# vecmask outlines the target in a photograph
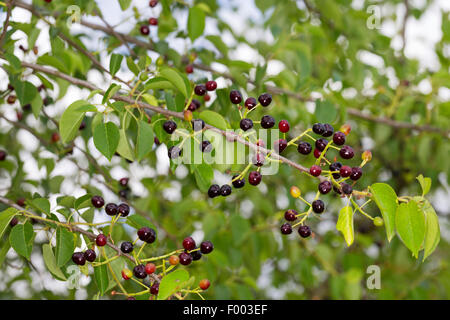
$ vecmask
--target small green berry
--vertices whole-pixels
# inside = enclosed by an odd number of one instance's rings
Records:
[[[384,223],[382,218],[380,217],[375,217],[373,221],[374,225],[378,227],[384,226],[383,225]]]

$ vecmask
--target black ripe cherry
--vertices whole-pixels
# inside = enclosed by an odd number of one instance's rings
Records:
[[[145,266],[143,264],[139,264],[133,268],[133,273],[136,278],[141,279],[145,279],[147,276],[147,274],[145,270]]]
[[[326,194],[330,192],[332,188],[332,184],[331,182],[327,180],[328,181],[323,181],[319,183],[318,188],[319,192],[322,194]]]
[[[122,243],[120,248],[123,253],[131,253],[133,250],[133,244],[130,242],[126,241]]]
[[[233,104],[237,104],[241,103],[242,99],[242,96],[240,92],[236,90],[232,90],[230,93],[230,100]]]
[[[122,178],[119,180],[119,184],[123,187],[126,187],[128,185],[129,179],[130,178],[128,178],[124,177],[126,178]]]
[[[84,254],[85,259],[90,262],[94,262],[96,258],[96,252],[94,250],[90,249],[89,249],[85,251]]]
[[[271,116],[269,115],[264,115],[261,119],[261,127],[265,129],[269,129],[273,127],[274,127],[275,123],[275,119]]]
[[[200,144],[200,151],[205,152],[203,153],[208,153],[212,151],[213,147],[213,146],[209,141],[205,140]]]
[[[258,98],[258,100],[261,105],[261,106],[265,107],[269,106],[272,101],[272,97],[271,95],[267,93],[262,93]]]
[[[256,99],[252,97],[249,97],[245,100],[244,105],[245,107],[250,110],[257,106],[257,101]]]
[[[308,155],[312,150],[311,144],[307,142],[301,141],[298,145],[297,149],[299,153],[304,155]]]
[[[192,127],[195,132],[200,131],[204,128],[206,124],[205,123],[202,119],[195,119],[193,120],[192,121]]]
[[[325,139],[321,138],[316,140],[315,145],[316,149],[320,150],[318,151],[323,151],[326,147],[328,143],[329,142]]]
[[[296,215],[298,214],[295,210],[291,209],[290,209],[285,212],[284,216],[287,221],[295,221],[297,219]]]
[[[156,239],[156,234],[155,230],[149,227],[144,226],[138,230],[137,234],[140,240],[145,242],[148,243],[153,243]]]
[[[185,252],[181,252],[179,256],[179,263],[183,265],[189,265],[193,261],[192,257],[189,253]]]
[[[249,176],[248,180],[250,184],[254,186],[258,185],[261,181],[262,179],[262,175],[257,171],[253,171],[249,173]]]
[[[113,216],[117,214],[118,212],[118,206],[116,204],[112,203],[108,203],[105,207],[105,211],[109,216]]]
[[[194,69],[193,65],[191,64],[190,64],[185,67],[185,71],[188,75],[189,74],[193,73]]]
[[[313,132],[317,134],[322,135],[325,130],[324,125],[320,123],[315,123],[312,128]]]
[[[264,154],[260,153],[256,153],[253,158],[252,161],[255,166],[259,167],[263,166],[265,161],[265,157]]]
[[[344,133],[339,131],[335,133],[334,132],[333,138],[333,142],[337,145],[343,145],[345,143],[346,139],[346,137]]]
[[[124,203],[121,203],[118,207],[118,212],[121,216],[125,217],[128,216],[129,212],[130,212],[130,208],[128,204]]]
[[[352,194],[353,189],[351,185],[346,183],[341,183],[341,187],[342,191],[344,194],[348,195]]]
[[[299,235],[303,238],[307,238],[308,237],[311,235],[311,230],[309,226],[303,225],[299,227],[298,231]]]
[[[353,158],[354,154],[354,153],[353,149],[349,146],[346,145],[342,147],[339,152],[340,156],[344,159],[349,159]]]
[[[220,195],[220,186],[216,184],[212,184],[208,190],[208,195],[211,199],[212,198],[216,197]]]
[[[158,19],[153,17],[151,17],[150,19],[149,17],[148,23],[149,21],[149,25],[153,26],[157,26],[158,24]]]
[[[359,167],[353,167],[351,170],[350,179],[355,181],[361,178],[362,174],[363,174],[362,169]]]
[[[149,6],[153,8],[154,7],[158,4],[158,0],[150,0],[149,5]]]
[[[333,135],[334,129],[330,124],[324,124],[324,132],[322,134],[323,137],[329,137]]]
[[[103,198],[100,196],[96,195],[91,198],[91,202],[92,204],[95,208],[99,208],[103,207],[104,203],[105,203]]]
[[[280,229],[282,234],[287,235],[287,234],[291,234],[292,232],[292,226],[288,223],[284,223],[281,227]]]
[[[230,185],[226,184],[220,187],[220,195],[225,197],[230,195],[232,193],[232,189]]]
[[[315,158],[319,158],[321,155],[321,151],[319,151],[319,150],[315,148],[313,154]]]
[[[154,295],[157,295],[159,291],[159,284],[160,283],[156,282],[150,287],[150,293]]]
[[[201,259],[202,255],[202,253],[198,250],[194,251],[190,252],[190,253],[192,257],[193,261],[197,261]]]
[[[312,201],[312,208],[314,212],[319,214],[323,212],[325,209],[325,205],[323,201],[319,199]]]
[[[244,131],[246,131],[252,128],[253,128],[253,121],[251,119],[245,118],[240,121],[240,128]]]
[[[167,120],[163,125],[163,129],[169,134],[171,134],[176,130],[177,126],[177,125],[174,121],[170,120]]]
[[[206,94],[207,90],[206,86],[202,84],[198,85],[196,85],[194,89],[195,94],[199,96],[204,96]]]
[[[85,265],[86,260],[83,253],[81,252],[74,252],[72,256],[72,260],[75,264],[80,265]]]
[[[214,248],[213,243],[210,241],[203,241],[200,245],[200,252],[203,254],[208,254],[212,252]]]
[[[338,179],[340,178],[340,174],[339,172],[342,165],[340,162],[335,162],[331,164],[330,163],[329,170],[333,172],[332,175],[334,179]]]
[[[238,188],[236,189],[241,188],[245,185],[245,178],[237,179],[239,175],[234,175],[232,178],[232,183],[233,187]]]

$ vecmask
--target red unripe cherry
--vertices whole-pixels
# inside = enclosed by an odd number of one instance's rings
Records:
[[[288,132],[290,128],[289,124],[287,120],[281,120],[279,123],[279,129],[282,133],[286,133]]]

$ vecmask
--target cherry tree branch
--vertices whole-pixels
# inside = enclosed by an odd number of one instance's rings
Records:
[[[372,115],[368,115],[360,110],[353,108],[347,108],[347,113],[352,116],[369,121],[379,123],[400,129],[404,128],[421,132],[432,132],[440,134],[450,140],[450,130],[446,130],[429,125],[417,125],[407,122],[398,121],[383,117],[379,117]],[[85,20],[81,19],[79,23],[88,28],[102,32],[114,37],[118,37],[123,42],[128,42],[145,49],[153,51],[154,47],[152,43],[143,41],[135,37],[115,31],[111,26],[104,26],[89,22]],[[273,94],[283,94],[300,101],[305,102],[309,101],[312,102],[316,101],[312,97],[308,97],[296,92],[286,89],[270,85],[265,85],[267,91]],[[225,72],[219,72],[206,65],[197,63],[193,65],[198,69],[205,71],[210,72],[228,79],[233,80],[233,77],[229,74]],[[15,5],[31,12],[36,15],[39,15],[38,11],[31,5],[24,3],[21,1],[16,1]],[[304,1],[310,10],[320,14],[316,9],[311,7],[308,1]],[[55,17],[59,16],[59,13],[47,13]],[[248,80],[249,83],[254,84],[253,80]]]

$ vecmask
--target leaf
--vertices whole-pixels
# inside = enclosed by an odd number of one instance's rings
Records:
[[[30,205],[37,210],[44,213],[48,215],[50,215],[50,203],[48,199],[44,198],[36,198],[31,201]]]
[[[33,227],[29,221],[24,224],[19,224],[12,228],[9,238],[10,243],[13,249],[20,255],[24,257],[29,261],[32,250],[34,237],[35,235]]]
[[[137,229],[141,229],[140,228],[145,226],[154,229],[156,233],[157,231],[157,230],[155,226],[147,219],[145,217],[135,214],[134,215],[130,215],[127,219],[127,224]]]
[[[203,120],[208,124],[222,130],[226,130],[228,127],[228,125],[225,119],[219,113],[209,110],[205,110],[199,114],[199,118]]]
[[[109,284],[108,272],[106,263],[102,265],[94,267],[94,277],[95,281],[100,293],[100,295],[102,295],[107,291]]]
[[[422,174],[416,178],[419,182],[421,186],[422,190],[422,196],[425,196],[429,191],[431,187],[432,182],[431,178],[425,177],[424,178]]]
[[[250,229],[250,225],[248,221],[238,214],[233,214],[230,220],[231,229],[232,233],[233,241],[236,246],[239,246],[245,239],[247,235],[247,233]]]
[[[91,201],[92,195],[88,193],[76,199],[74,203],[74,208],[78,210],[81,209],[92,206],[92,202]]]
[[[338,220],[336,225],[336,229],[342,233],[348,246],[349,246],[353,243],[354,239],[353,217],[354,212],[351,206],[346,206],[340,210]]]
[[[176,87],[169,81],[164,78],[160,77],[156,77],[147,81],[147,82],[144,87],[144,92],[150,90],[161,90],[172,89],[176,89]]]
[[[428,201],[424,199],[424,203],[421,208],[425,216],[425,231],[424,250],[424,254],[423,261],[435,250],[437,246],[440,241],[440,230],[438,217],[434,209]]]
[[[35,97],[38,93],[37,88],[31,83],[27,81],[23,82],[21,81],[16,81],[13,83],[16,93],[17,97],[19,100],[22,106],[31,103]]]
[[[122,11],[124,11],[128,9],[131,3],[131,0],[119,0],[119,3]]]
[[[163,277],[160,283],[159,288],[159,292],[157,298],[159,300],[165,300],[178,290],[182,288],[189,279],[189,274],[186,270],[182,269],[177,270],[172,272]]]
[[[0,213],[0,239],[1,239],[10,222],[16,214],[18,210],[14,208],[10,207]]]
[[[418,253],[424,240],[425,234],[425,218],[424,214],[420,211],[416,202],[415,201],[411,201],[407,203],[401,203],[397,209],[395,222],[396,224],[396,230],[405,246],[412,251],[414,257],[418,258]]]
[[[120,135],[119,130],[116,125],[112,122],[100,123],[95,129],[93,133],[94,143],[96,147],[107,159],[111,161],[111,159],[115,152],[118,146]]]
[[[138,161],[141,161],[151,150],[154,143],[153,131],[152,126],[145,121],[141,120],[138,123],[138,130],[136,144],[136,157]]]
[[[205,27],[205,13],[200,7],[196,6],[189,8],[189,13],[187,25],[188,35],[192,42],[200,36],[202,35]]]
[[[52,248],[49,244],[45,244],[42,246],[43,252],[43,256],[45,264],[47,268],[53,276],[59,280],[63,281],[67,280],[64,274],[58,266],[57,266],[55,257]]]
[[[138,75],[140,71],[137,65],[134,63],[133,58],[132,56],[128,56],[126,60],[127,65],[130,71],[134,73],[133,74],[137,76]]]
[[[390,242],[395,235],[395,218],[396,212],[398,205],[397,196],[394,190],[388,184],[382,183],[377,183],[370,186],[373,199],[377,205],[383,217],[384,223],[386,230],[388,242],[389,240]]]
[[[211,166],[207,164],[203,163],[204,164],[196,165],[194,167],[194,174],[197,184],[201,192],[206,192],[210,186],[212,180],[214,176],[214,172]]]
[[[56,231],[56,248],[55,252],[56,264],[59,267],[64,266],[70,259],[73,253],[75,248],[74,237],[70,231],[62,227],[58,227]]]
[[[121,89],[121,86],[114,83],[112,84],[111,84],[105,93],[102,100],[102,104],[104,104],[112,97]]]
[[[111,56],[109,69],[112,76],[114,76],[118,71],[120,69],[123,57],[122,55],[116,54],[112,54]]]
[[[160,72],[161,77],[166,79],[176,87],[186,98],[188,97],[188,93],[191,89],[187,87],[186,83],[180,73],[174,69],[170,68],[163,68]]]
[[[316,103],[315,115],[317,119],[319,122],[328,123],[332,123],[336,118],[337,114],[337,110],[333,103],[331,101],[327,100],[323,101],[317,100]]]
[[[134,154],[133,152],[126,134],[125,128],[121,128],[120,130],[120,134],[119,143],[117,149],[117,153],[123,157],[131,161],[134,161]]]
[[[64,143],[72,141],[75,137],[79,131],[80,125],[84,117],[86,112],[90,111],[94,112],[98,110],[86,101],[82,100],[79,100],[74,102],[66,109],[61,117],[60,122],[59,129],[61,138]]]

